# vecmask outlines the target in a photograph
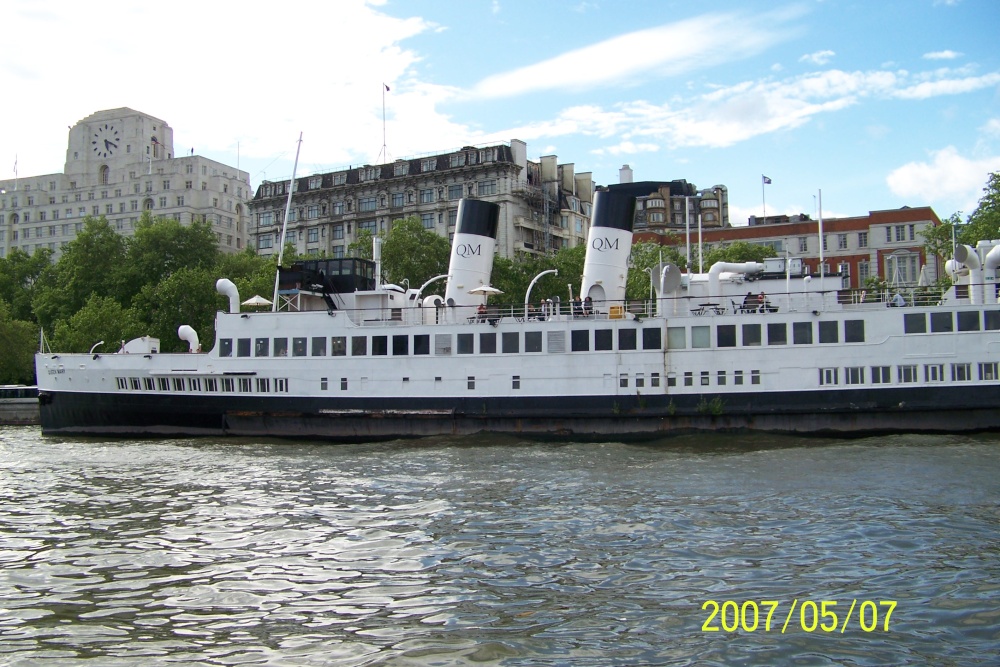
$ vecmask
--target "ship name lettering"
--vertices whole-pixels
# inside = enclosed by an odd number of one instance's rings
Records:
[[[474,256],[481,256],[481,245],[477,244],[475,245],[463,243],[456,246],[456,254],[463,258]]]
[[[611,239],[604,237],[598,237],[593,239],[592,246],[595,250],[601,251],[608,250],[618,250],[619,246],[619,239]]]

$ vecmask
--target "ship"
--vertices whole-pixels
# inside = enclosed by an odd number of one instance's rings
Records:
[[[1000,310],[995,293],[1000,241],[978,247],[960,246],[945,268],[955,280],[948,291],[898,292],[850,289],[845,275],[810,275],[799,258],[789,256],[758,262],[716,263],[706,273],[692,274],[666,262],[651,268],[649,299],[626,299],[635,199],[629,193],[601,190],[596,194],[578,300],[532,294],[534,281],[521,303],[496,306],[500,293],[490,283],[499,216],[497,205],[476,199],[462,199],[448,267],[443,295],[423,293],[432,280],[416,289],[383,283],[377,241],[372,258],[309,259],[280,272],[276,294],[280,302],[264,313],[243,308],[235,285],[223,277],[215,286],[229,306],[217,313],[214,344],[204,352],[197,332],[185,324],[177,329],[189,352],[163,353],[158,339],[145,337],[125,342],[117,353],[40,353],[35,356],[42,433],[117,436],[241,436],[356,442],[496,433],[531,439],[614,440],[658,438],[672,434],[711,431],[755,431],[842,436],[900,432],[967,432],[1000,428]]]

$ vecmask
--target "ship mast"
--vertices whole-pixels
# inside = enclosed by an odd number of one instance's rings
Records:
[[[279,304],[278,297],[280,272],[283,256],[287,227],[295,184],[295,176],[297,169],[297,164],[302,141],[302,132],[300,131],[295,160],[293,164],[293,170],[289,186],[280,238],[279,253],[276,272],[272,302],[272,312],[277,312]]]

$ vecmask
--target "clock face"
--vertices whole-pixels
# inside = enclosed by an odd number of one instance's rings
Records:
[[[97,127],[92,138],[92,148],[96,155],[102,157],[106,158],[112,155],[118,149],[119,139],[119,131],[111,124],[105,124]]]

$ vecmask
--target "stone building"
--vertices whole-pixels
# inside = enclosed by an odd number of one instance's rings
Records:
[[[221,250],[234,253],[246,247],[248,236],[246,200],[251,196],[248,173],[195,154],[177,157],[173,144],[173,129],[161,119],[127,108],[98,111],[70,127],[64,172],[0,180],[0,256],[6,257],[15,246],[31,254],[36,248],[50,248],[57,258],[63,246],[81,232],[85,216],[104,216],[121,234],[130,234],[143,211],[189,224],[195,220],[209,220]]]
[[[544,156],[537,162],[527,160],[527,144],[515,139],[508,143],[486,145],[374,165],[368,165],[296,178],[285,239],[302,255],[343,257],[361,229],[377,233],[390,229],[393,220],[414,216],[428,229],[450,240],[454,232],[460,198],[478,198],[496,203],[501,207],[496,253],[507,258],[519,253],[540,254],[586,243],[594,187],[590,172],[575,174],[573,164],[558,164],[556,156]],[[251,242],[266,256],[278,252],[290,181],[262,182],[251,202]]]

